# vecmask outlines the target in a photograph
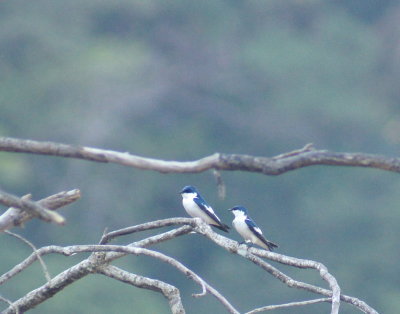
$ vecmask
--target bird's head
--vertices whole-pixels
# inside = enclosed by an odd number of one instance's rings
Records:
[[[232,212],[235,216],[235,217],[241,215],[247,216],[247,209],[245,207],[241,206],[235,206],[229,209],[228,210]]]
[[[185,186],[180,192],[180,194],[191,194],[196,193],[196,194],[198,193],[196,188],[193,186],[188,185],[190,186]]]

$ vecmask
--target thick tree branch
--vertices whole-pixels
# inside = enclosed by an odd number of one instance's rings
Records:
[[[50,298],[63,289],[74,282],[84,277],[90,273],[93,269],[93,262],[89,259],[85,259],[85,260],[59,274],[44,285],[30,292],[26,295],[13,303],[14,304],[2,312],[2,314],[6,314],[15,313],[15,307],[21,312],[25,312],[33,308],[39,304]],[[36,252],[40,252],[40,248],[39,250]]]
[[[79,199],[81,195],[78,189],[67,191],[63,191],[40,200],[35,203],[47,209],[54,210],[63,207],[72,203]],[[5,212],[0,216],[0,232],[23,224],[27,221],[35,217],[32,213],[29,213],[18,208],[12,207]],[[26,200],[28,195],[20,199]]]
[[[152,170],[164,173],[197,173],[211,169],[232,171],[236,170],[262,173],[266,175],[279,175],[294,170],[309,166],[320,165],[346,166],[375,168],[395,172],[400,172],[400,158],[390,158],[378,155],[359,153],[344,153],[330,152],[326,150],[317,150],[310,143],[301,149],[272,157],[261,157],[237,154],[224,154],[218,153],[193,161],[168,161],[137,156],[131,154],[81,146],[77,146],[48,142],[44,142],[3,137],[0,137],[0,151],[40,154],[82,159],[99,162],[110,162],[145,170]]]

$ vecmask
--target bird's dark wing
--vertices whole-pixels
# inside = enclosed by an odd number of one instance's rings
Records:
[[[257,237],[259,239],[265,244],[268,246],[269,250],[273,251],[273,248],[278,247],[278,245],[272,242],[267,240],[263,235],[261,230],[250,217],[245,218],[245,222],[250,229]]]
[[[216,222],[216,225],[212,225],[226,232],[228,232],[228,228],[229,229],[231,228],[225,224],[223,224],[214,211],[204,200],[204,199],[197,197],[196,196],[193,200],[200,208],[202,210],[213,220]]]

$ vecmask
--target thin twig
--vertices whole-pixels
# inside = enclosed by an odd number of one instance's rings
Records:
[[[45,277],[47,281],[51,281],[51,277],[47,267],[40,255],[37,253],[37,249],[35,245],[22,236],[15,233],[9,231],[5,231],[5,233],[18,239],[26,244],[31,247],[34,253],[37,257],[40,263]]]
[[[153,221],[125,228],[120,229],[106,233],[104,233],[99,243],[100,244],[107,244],[113,239],[117,237],[128,235],[138,232],[155,229],[163,227],[174,226],[182,224],[183,225],[188,225],[193,224],[193,220],[190,218],[185,218],[181,218],[165,219]]]
[[[13,304],[14,303],[9,300],[1,296],[0,297],[0,301],[2,301],[8,304],[9,304],[10,307],[14,310],[16,314],[19,314],[19,308]]]
[[[320,303],[325,302],[331,302],[331,298],[322,298],[318,299],[310,300],[306,301],[292,302],[284,304],[275,305],[271,305],[258,308],[245,313],[246,314],[253,314],[265,311],[268,311],[277,309],[293,307],[302,306]]]

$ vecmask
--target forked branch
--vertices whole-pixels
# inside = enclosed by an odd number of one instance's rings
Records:
[[[362,301],[356,298],[340,294],[340,289],[334,277],[330,274],[325,266],[315,261],[299,259],[254,248],[249,248],[214,232],[211,228],[200,219],[184,218],[171,218],[147,223],[111,232],[103,235],[100,245],[80,245],[65,247],[52,246],[40,248],[25,260],[5,274],[0,277],[0,285],[31,265],[40,256],[53,253],[62,254],[66,256],[77,253],[86,252],[93,252],[92,256],[59,274],[44,285],[34,290],[15,302],[3,313],[15,313],[16,308],[23,312],[46,300],[70,284],[91,273],[100,273],[122,281],[126,280],[130,284],[138,286],[135,275],[109,266],[111,262],[128,254],[139,255],[147,255],[170,265],[196,282],[201,286],[202,292],[194,296],[202,296],[206,293],[209,293],[218,299],[230,313],[239,313],[222,294],[208,284],[198,275],[175,259],[166,255],[146,248],[151,245],[171,240],[194,231],[210,240],[226,250],[243,257],[265,270],[290,287],[301,289],[327,297],[313,301],[296,302],[298,306],[322,302],[332,302],[331,313],[338,313],[340,300],[354,305],[362,312],[376,314],[375,310]],[[330,289],[326,289],[295,280],[280,271],[265,261],[265,259],[272,260],[287,265],[299,268],[312,268],[318,271],[322,279],[328,282]],[[184,225],[175,229],[148,237],[125,246],[105,244],[115,237],[173,225]],[[146,289],[152,289],[162,293],[168,300],[173,313],[172,303],[176,305],[176,313],[183,313],[179,294],[175,287],[169,286],[166,290],[160,291],[163,282],[155,282],[147,281]],[[265,306],[265,310],[274,308],[293,306],[296,304]],[[250,312],[259,312],[260,308]]]
[[[0,203],[1,203],[7,206],[12,206],[0,216],[0,232],[4,231],[23,224],[27,221],[37,216],[42,217],[41,215],[45,215],[44,218],[46,221],[55,221],[57,223],[64,223],[64,218],[55,212],[53,211],[74,202],[80,198],[80,192],[77,188],[73,190],[60,192],[35,202],[29,201],[30,195],[20,198],[17,197],[4,192],[0,194]],[[49,220],[45,218],[50,216]]]

